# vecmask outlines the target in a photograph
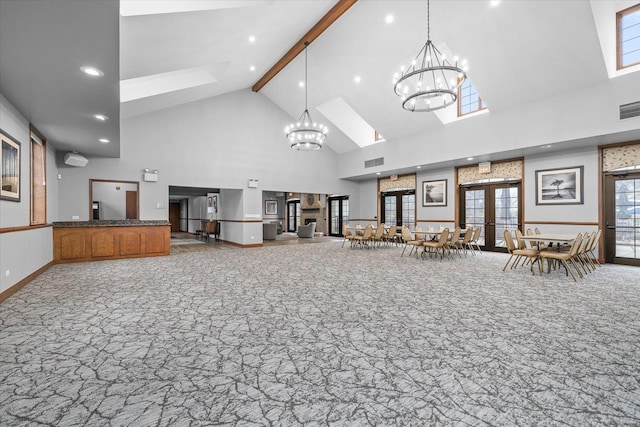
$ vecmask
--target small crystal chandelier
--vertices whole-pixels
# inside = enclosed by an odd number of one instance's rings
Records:
[[[317,123],[312,120],[307,105],[308,94],[307,85],[307,48],[309,43],[305,41],[305,80],[304,84],[305,88],[305,109],[297,122],[286,127],[285,132],[292,149],[303,151],[311,151],[321,149],[328,130],[326,126]]]
[[[454,64],[449,63],[446,58],[433,44],[430,38],[429,10],[429,0],[427,0],[427,41],[418,54],[408,67],[402,67],[401,72],[394,75],[394,92],[403,99],[402,106],[405,110],[415,112],[428,112],[442,109],[456,102],[458,88],[465,82],[467,68],[465,60],[461,61],[462,68],[458,66],[458,58],[454,56]]]

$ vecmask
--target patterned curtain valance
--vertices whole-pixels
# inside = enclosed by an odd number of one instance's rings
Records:
[[[603,171],[606,172],[626,167],[640,165],[640,143],[638,144],[607,148],[602,149],[603,163]]]
[[[458,184],[464,184],[476,181],[482,180],[499,178],[512,179],[522,179],[523,164],[523,160],[516,160],[512,161],[496,163],[491,165],[491,173],[487,174],[480,174],[478,171],[478,165],[458,168]]]
[[[380,192],[384,192],[399,189],[416,189],[416,178],[415,173],[411,175],[407,175],[399,176],[397,180],[393,181],[389,178],[380,179],[379,184],[380,188]]]

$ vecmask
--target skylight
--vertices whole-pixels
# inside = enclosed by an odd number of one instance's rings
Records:
[[[321,113],[337,127],[347,136],[361,148],[379,142],[375,140],[376,131],[350,106],[341,98],[336,98],[315,108]]]

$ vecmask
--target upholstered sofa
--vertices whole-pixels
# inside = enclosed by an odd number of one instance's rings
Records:
[[[274,223],[263,223],[263,240],[276,240],[277,232],[278,225]]]
[[[297,233],[299,238],[313,238],[314,236],[315,231],[316,227],[316,222],[312,222],[306,225],[300,225],[299,224]]]

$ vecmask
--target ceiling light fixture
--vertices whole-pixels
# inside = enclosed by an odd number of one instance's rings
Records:
[[[255,38],[254,36],[250,36],[249,38],[249,42],[252,43],[254,43],[256,39]]]
[[[95,114],[94,117],[95,119],[100,121],[104,121],[108,120],[108,116],[101,114]]]
[[[104,76],[104,73],[100,70],[94,67],[86,66],[84,66],[80,68],[84,73],[91,76],[98,77]]]
[[[328,130],[326,126],[317,123],[312,120],[308,110],[307,102],[308,100],[307,77],[307,49],[310,42],[305,42],[305,78],[304,82],[305,92],[305,110],[296,123],[286,127],[285,132],[292,149],[303,151],[311,151],[320,149],[325,139]]]
[[[252,65],[249,67],[250,71],[255,71],[256,67],[253,65]]]
[[[458,66],[458,58],[454,56],[454,64],[449,63],[446,58],[433,44],[430,38],[430,11],[429,0],[427,0],[427,41],[418,54],[408,67],[402,67],[401,72],[394,75],[394,92],[402,98],[402,106],[405,110],[413,112],[428,112],[442,109],[456,102],[457,98],[457,91],[467,78],[466,74],[467,68],[464,59],[461,63],[462,68]]]
[[[388,14],[387,16],[386,14],[385,21],[388,25],[389,24],[394,22],[394,16],[392,14]]]
[[[102,138],[98,139],[99,142],[104,143],[109,143],[110,141],[110,140],[105,138]]]

